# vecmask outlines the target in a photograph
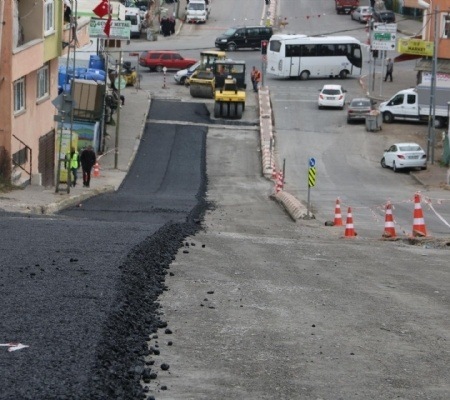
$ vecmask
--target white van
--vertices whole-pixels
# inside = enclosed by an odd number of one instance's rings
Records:
[[[201,22],[205,23],[209,17],[210,11],[210,0],[190,0],[186,7],[185,19],[187,23],[201,23]]]
[[[129,7],[125,8],[125,20],[131,21],[130,36],[131,38],[135,37],[136,38],[140,38],[141,34],[142,19],[140,9],[136,7]]]

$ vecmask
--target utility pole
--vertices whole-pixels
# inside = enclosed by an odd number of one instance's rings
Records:
[[[119,54],[118,69],[118,79],[117,77],[118,83],[117,87],[118,95],[119,106],[117,109],[117,117],[115,133],[115,148],[114,169],[118,169],[119,142],[120,126],[120,120],[121,98],[121,89],[122,81],[121,83],[122,67],[122,52],[121,50]]]
[[[433,27],[434,35],[433,57],[432,62],[431,82],[430,95],[430,105],[428,123],[427,155],[429,158],[431,153],[431,164],[434,164],[435,138],[435,111],[436,101],[435,97],[436,87],[437,62],[438,50],[438,15],[439,11],[436,5],[434,12],[434,29]]]

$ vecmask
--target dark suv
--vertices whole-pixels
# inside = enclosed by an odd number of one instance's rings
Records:
[[[383,6],[384,7],[379,7],[375,6],[372,15],[372,17],[375,22],[390,23],[395,23],[396,18],[395,17],[395,13],[392,11],[388,10]]]
[[[253,26],[244,27],[234,27],[230,28],[215,40],[215,46],[221,50],[233,51],[242,48],[260,49],[262,40],[269,40],[273,33],[273,32],[271,27]]]

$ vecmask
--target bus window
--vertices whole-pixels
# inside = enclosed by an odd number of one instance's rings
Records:
[[[302,45],[301,48],[301,56],[304,57],[312,57],[316,56],[317,52],[317,48],[316,45]]]
[[[295,44],[291,45],[286,45],[285,56],[288,57],[299,57],[301,54],[301,45]]]
[[[351,63],[353,65],[359,68],[363,67],[362,66],[362,54],[360,45],[352,44],[347,46],[351,46],[351,50],[347,55],[347,57]]]
[[[269,46],[269,50],[273,52],[280,52],[281,46],[281,42],[277,40],[272,40],[274,41],[270,41]]]

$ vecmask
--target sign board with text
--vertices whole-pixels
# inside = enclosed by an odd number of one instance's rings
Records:
[[[104,28],[106,24],[106,19],[91,18],[89,29],[89,33],[90,37],[105,39],[124,40],[130,40],[131,21],[126,21],[112,20],[110,34],[109,38],[104,32]]]
[[[393,23],[392,24],[380,23],[374,23],[373,28],[371,34],[371,50],[381,50],[385,51],[390,50],[395,50],[396,46],[397,36],[397,24]]]
[[[399,38],[398,43],[397,51],[401,54],[410,54],[417,55],[425,57],[432,57],[433,55],[434,43],[430,41],[426,41],[419,39],[405,38]]]

